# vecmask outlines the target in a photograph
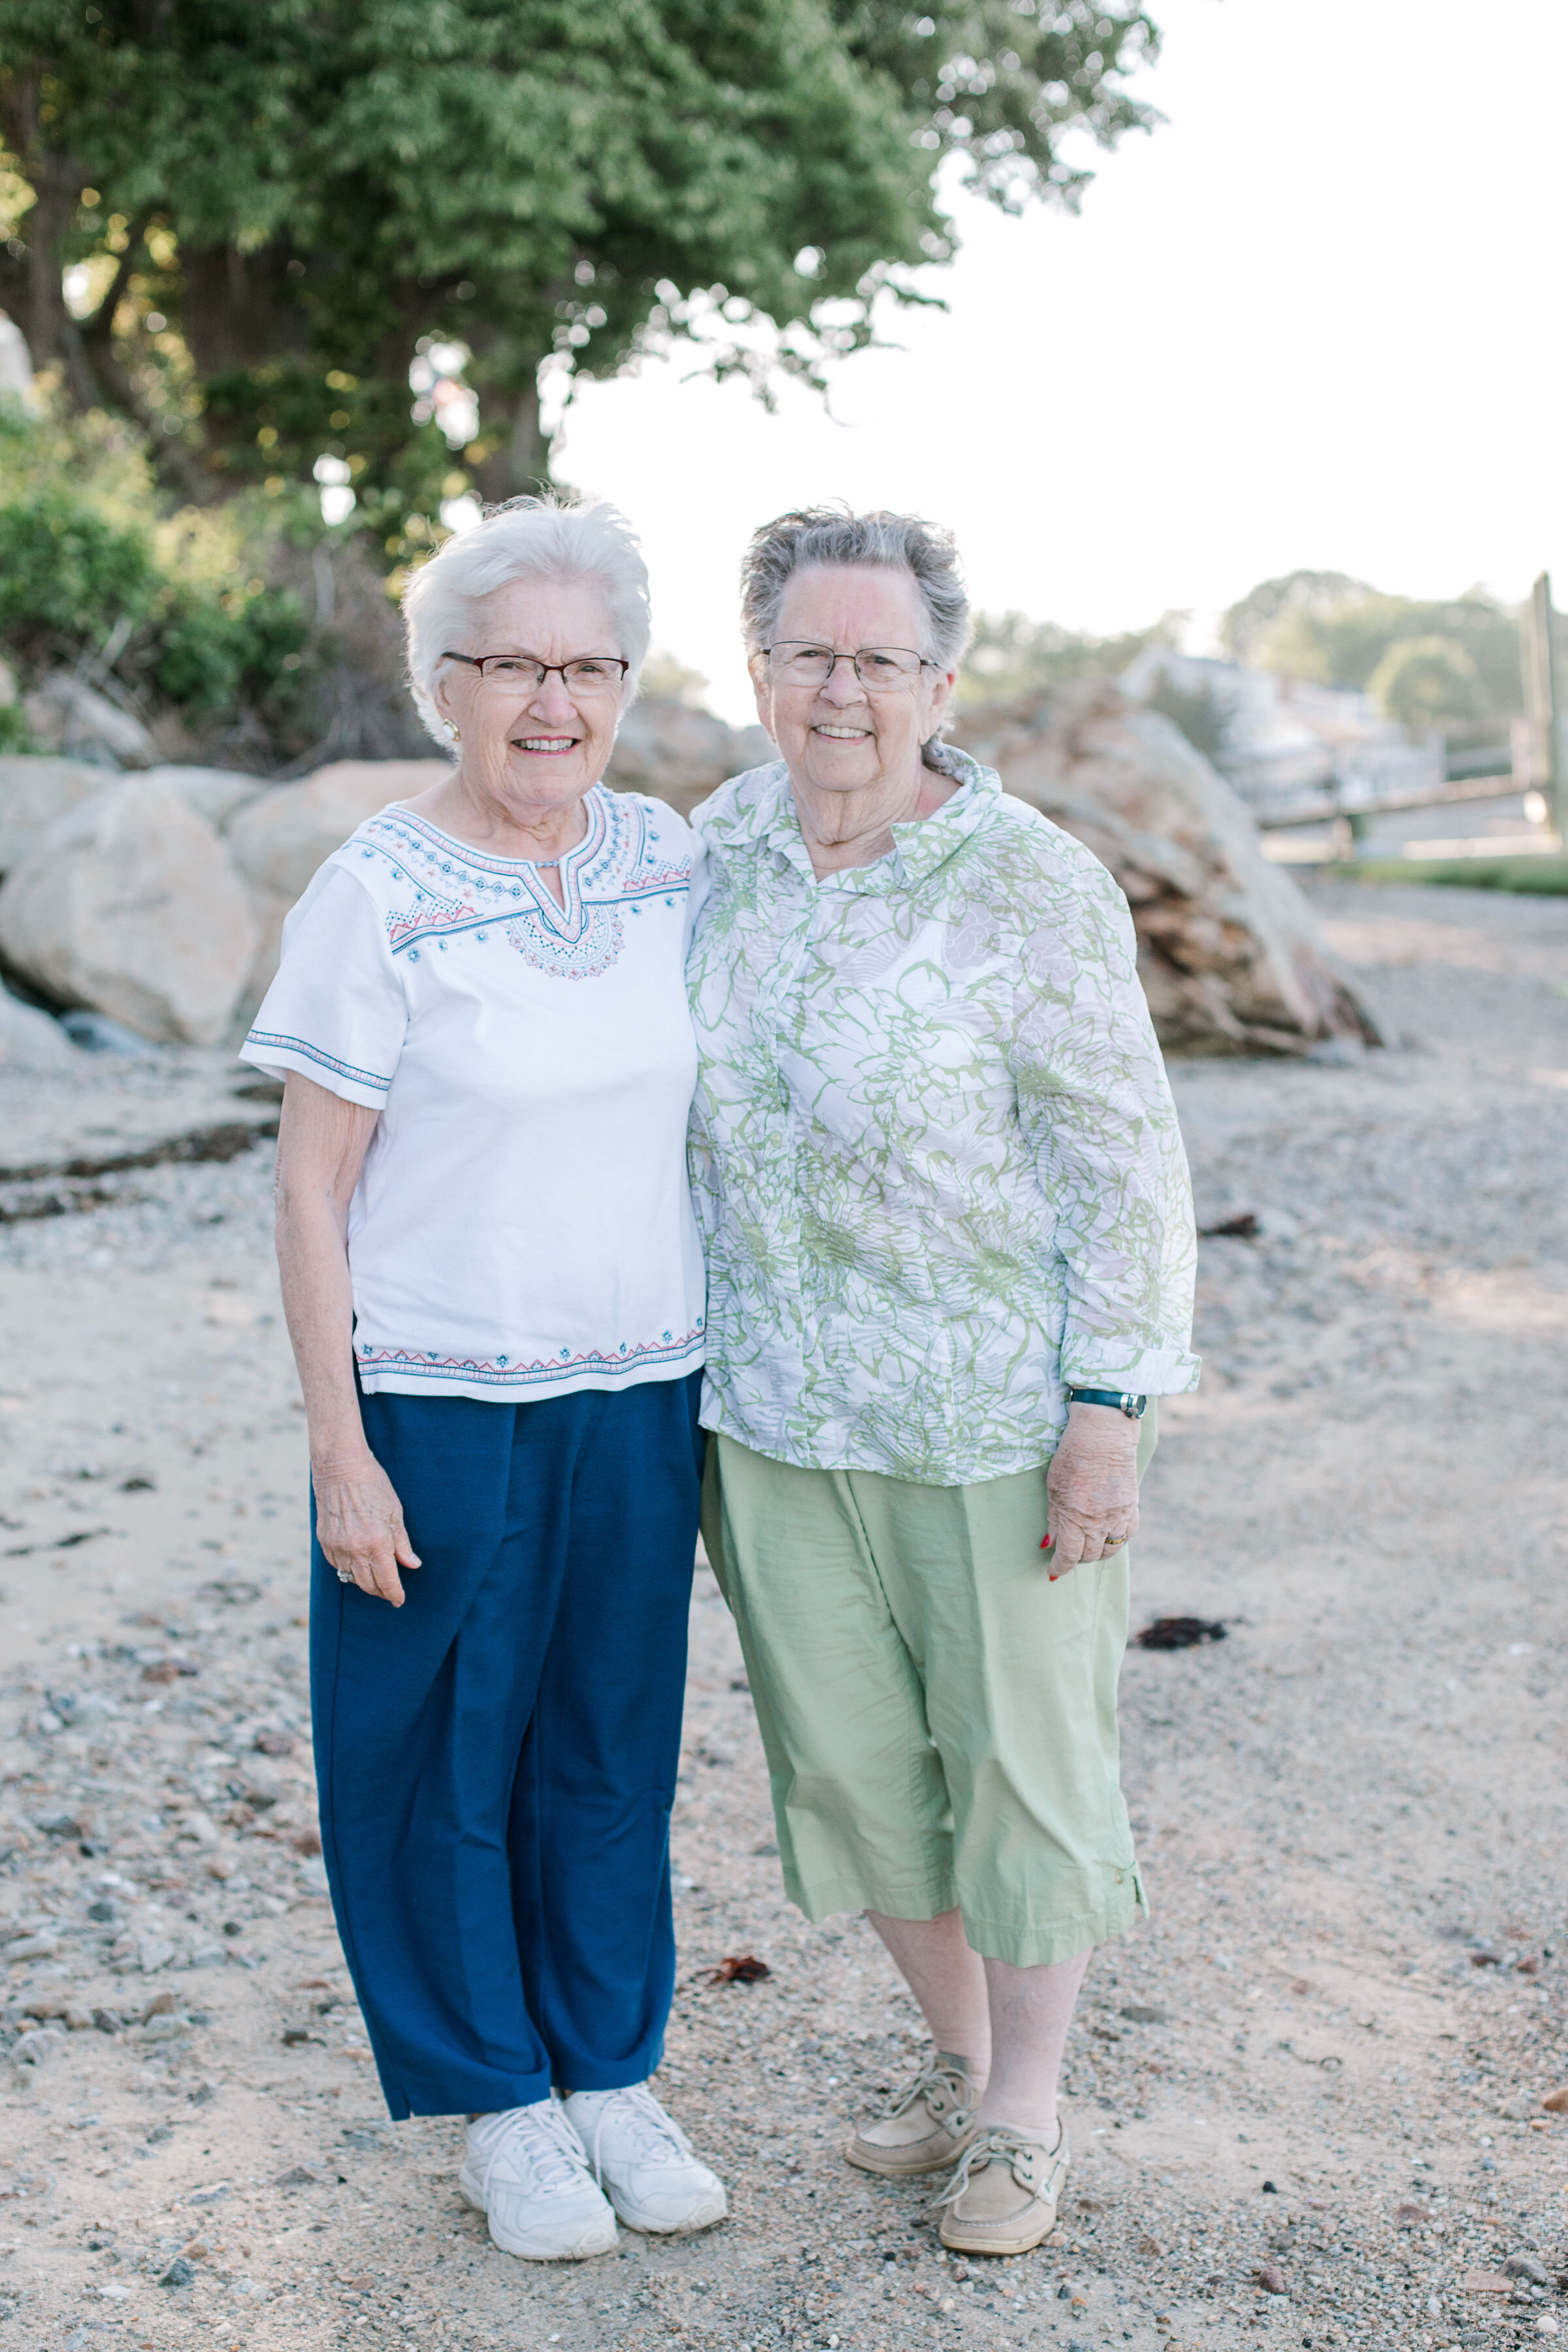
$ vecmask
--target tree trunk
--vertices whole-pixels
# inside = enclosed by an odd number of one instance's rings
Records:
[[[64,299],[61,252],[75,216],[81,182],[79,169],[68,156],[46,150],[30,160],[28,169],[37,200],[25,223],[28,275],[25,330],[36,369],[63,362],[73,396],[81,406],[91,403],[71,363],[70,318]]]
[[[550,487],[550,441],[541,429],[539,387],[535,377],[513,394],[510,419],[504,435],[486,457],[471,468],[478,488],[485,501],[499,503],[519,495],[536,493]],[[481,427],[485,416],[481,395]]]
[[[292,250],[279,239],[247,255],[230,246],[182,248],[181,264],[185,287],[181,306],[181,326],[199,374],[204,380],[284,355],[298,356],[309,350],[310,321],[295,293],[298,279],[289,276]]]

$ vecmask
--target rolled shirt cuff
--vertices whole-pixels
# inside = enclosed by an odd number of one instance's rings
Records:
[[[1201,1374],[1201,1358],[1186,1349],[1146,1349],[1136,1360],[1108,1369],[1068,1342],[1062,1349],[1060,1375],[1064,1387],[1100,1388],[1124,1393],[1155,1395],[1189,1393],[1197,1388]]]

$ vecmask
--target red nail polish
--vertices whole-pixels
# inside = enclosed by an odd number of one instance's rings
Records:
[[[1042,1540],[1039,1548],[1043,1550],[1051,1548],[1053,1541],[1052,1536],[1047,1533]]]

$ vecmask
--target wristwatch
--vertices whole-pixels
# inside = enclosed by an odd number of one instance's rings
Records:
[[[1128,1419],[1135,1421],[1141,1419],[1146,1411],[1147,1396],[1086,1387],[1068,1387],[1066,1391],[1069,1402],[1087,1402],[1120,1410]]]

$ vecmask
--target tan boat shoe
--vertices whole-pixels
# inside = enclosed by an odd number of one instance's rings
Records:
[[[993,2126],[975,2132],[961,2160],[952,2186],[941,2201],[943,2213],[939,2234],[944,2247],[969,2254],[1007,2256],[1024,2253],[1042,2242],[1056,2227],[1058,2200],[1071,2158],[1065,2124],[1060,2122],[1054,2149],[1007,2126]]]
[[[847,2160],[860,2168],[891,2179],[912,2177],[945,2168],[963,2154],[974,2136],[973,2111],[974,2096],[963,2058],[939,2052],[926,2061],[916,2079],[894,2098],[876,2122],[857,2130],[845,2150]]]

